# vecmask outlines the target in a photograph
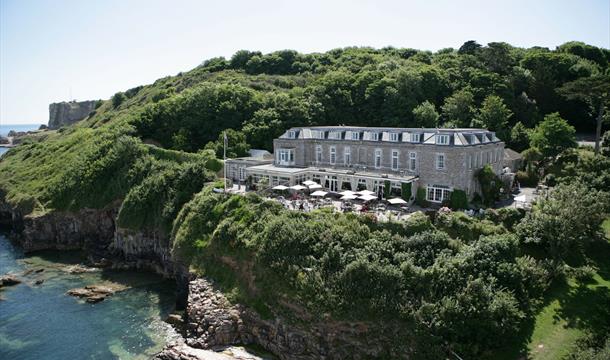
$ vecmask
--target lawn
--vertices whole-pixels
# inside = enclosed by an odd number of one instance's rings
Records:
[[[523,341],[504,351],[495,358],[512,359],[525,358],[535,360],[543,360],[560,359],[570,353],[579,338],[583,337],[587,332],[604,333],[610,324],[610,217],[601,225],[608,242],[597,244],[589,255],[597,270],[593,278],[583,283],[571,278],[566,282],[554,285],[545,298],[544,305],[523,337]]]

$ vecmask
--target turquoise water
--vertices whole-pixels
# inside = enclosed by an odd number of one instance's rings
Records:
[[[7,136],[8,132],[12,130],[17,131],[28,131],[37,130],[40,126],[40,124],[0,124],[0,136]]]
[[[0,290],[0,359],[26,360],[35,359],[146,359],[161,349],[166,342],[178,336],[172,328],[162,320],[172,311],[175,299],[173,283],[149,273],[104,271],[93,269],[89,272],[74,274],[67,271],[81,261],[81,254],[69,252],[43,252],[25,257],[20,249],[12,245],[4,236],[0,234],[0,275],[10,272],[19,275],[23,283]],[[90,304],[65,294],[70,289],[102,282],[112,282],[129,287],[96,304]],[[23,275],[25,270],[45,268],[43,272]],[[33,283],[38,279],[45,280],[40,286]]]

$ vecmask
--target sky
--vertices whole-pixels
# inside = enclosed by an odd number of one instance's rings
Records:
[[[211,57],[224,56],[228,58],[239,49],[258,50],[265,53],[285,49],[293,49],[302,52],[321,52],[344,46],[406,47],[433,51],[448,47],[459,48],[466,40],[475,40],[483,45],[493,41],[504,41],[519,47],[544,46],[552,49],[565,42],[575,40],[610,49],[610,0],[514,0],[506,1],[460,0],[387,1],[381,0],[315,0],[299,1],[233,0],[229,1],[185,0],[0,0],[0,124],[48,123],[48,105],[53,102],[73,100],[107,99],[117,92],[152,82],[159,78],[189,70]]]

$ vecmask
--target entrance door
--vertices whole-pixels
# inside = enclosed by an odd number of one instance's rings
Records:
[[[338,190],[338,181],[336,176],[333,176],[330,180],[330,184],[329,188],[331,192],[337,192]]]

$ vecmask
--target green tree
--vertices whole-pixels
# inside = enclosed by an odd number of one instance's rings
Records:
[[[470,41],[466,41],[458,50],[458,54],[465,54],[474,55],[481,47],[480,43],[479,45],[475,40],[468,40]]]
[[[511,110],[506,106],[501,98],[495,95],[491,95],[485,98],[479,111],[472,123],[472,127],[482,127],[495,132],[500,139],[504,140],[508,140],[508,121],[512,114]]]
[[[519,152],[526,150],[529,146],[530,140],[529,135],[529,131],[521,122],[517,122],[511,130],[510,138],[509,143],[510,147]]]
[[[248,151],[250,148],[246,141],[246,136],[242,132],[231,129],[227,129],[227,130],[219,135],[217,140],[213,142],[206,143],[205,149],[213,150],[218,158],[222,158],[224,151],[224,134],[226,131],[227,141],[226,154],[227,158],[242,157],[248,155]]]
[[[113,108],[118,108],[124,101],[127,98],[124,93],[121,92],[115,93],[112,98],[112,102]]]
[[[592,114],[596,114],[596,125],[595,154],[599,153],[602,124],[604,117],[604,111],[610,104],[610,75],[605,74],[582,78],[567,83],[558,89],[559,94],[571,100],[580,100],[586,102],[590,109]]]
[[[413,109],[414,122],[416,127],[431,128],[437,127],[438,125],[439,114],[436,110],[434,105],[428,101],[425,101]]]
[[[474,101],[474,97],[471,91],[465,88],[455,92],[450,96],[446,98],[442,107],[441,108],[443,118],[446,124],[460,128],[468,127],[474,117],[475,112]]]
[[[544,157],[554,157],[563,151],[569,148],[576,147],[575,134],[575,128],[569,124],[557,113],[553,113],[545,116],[544,120],[530,133],[530,146],[538,149]]]

